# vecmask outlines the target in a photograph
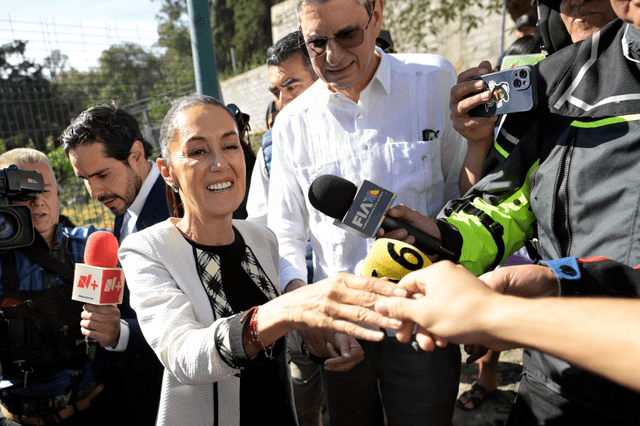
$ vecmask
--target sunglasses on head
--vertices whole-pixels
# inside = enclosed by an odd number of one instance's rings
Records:
[[[369,15],[369,19],[364,29],[360,28],[357,28],[340,32],[334,37],[330,38],[324,37],[320,37],[309,40],[305,40],[303,37],[302,32],[299,33],[299,45],[304,55],[309,58],[314,58],[319,57],[325,54],[327,45],[329,40],[334,40],[341,48],[346,49],[354,48],[360,46],[364,40],[364,31],[367,30],[371,20],[375,6],[375,0],[372,4],[371,12]]]
[[[237,105],[231,103],[226,106],[231,112],[238,127],[241,132],[248,126],[250,118],[248,114],[242,112]]]

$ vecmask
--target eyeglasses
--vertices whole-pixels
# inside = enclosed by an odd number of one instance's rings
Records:
[[[364,40],[364,31],[367,30],[371,20],[375,6],[375,1],[373,1],[371,12],[369,15],[369,19],[364,29],[358,28],[341,32],[334,37],[330,38],[324,37],[320,37],[310,40],[305,41],[301,32],[299,34],[299,45],[304,55],[309,58],[314,58],[319,57],[325,54],[327,45],[329,40],[334,40],[342,49],[350,49],[360,46]]]

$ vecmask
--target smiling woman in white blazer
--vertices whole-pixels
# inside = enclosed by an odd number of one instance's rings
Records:
[[[144,335],[165,368],[157,424],[162,425],[243,425],[258,421],[276,422],[280,425],[297,424],[288,369],[286,334],[295,329],[322,328],[369,340],[382,340],[382,332],[359,326],[354,320],[385,328],[397,328],[400,324],[369,310],[379,298],[366,290],[383,286],[386,294],[398,293],[394,285],[380,280],[343,274],[280,296],[278,288],[278,244],[275,236],[268,228],[249,222],[232,220],[232,214],[243,199],[245,188],[244,157],[233,117],[223,104],[211,97],[196,95],[177,100],[164,119],[161,130],[162,156],[156,163],[168,186],[168,198],[173,218],[127,237],[118,253],[131,291],[131,304],[136,311]],[[342,359],[330,346],[326,355],[333,355],[324,368],[339,370]]]

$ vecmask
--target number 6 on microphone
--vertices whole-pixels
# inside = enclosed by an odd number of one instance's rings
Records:
[[[432,264],[430,260],[419,250],[413,246],[398,240],[379,238],[372,246],[362,265],[361,274],[365,276],[386,277],[392,281],[396,282],[411,272],[422,269]]]

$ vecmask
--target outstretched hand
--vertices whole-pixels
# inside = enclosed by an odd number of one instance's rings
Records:
[[[448,261],[441,261],[426,268],[407,275],[397,285],[406,290],[413,296],[409,299],[391,298],[380,300],[376,305],[376,312],[404,321],[403,326],[395,333],[399,341],[409,342],[414,323],[418,325],[416,339],[422,349],[431,351],[437,346],[444,346],[449,342],[464,344],[480,344],[499,351],[518,346],[509,342],[493,339],[487,329],[487,324],[491,324],[492,314],[498,310],[504,296],[516,296],[530,298],[554,296],[558,294],[558,286],[557,279],[550,268],[537,265],[524,265],[500,268],[484,275],[479,280],[461,265],[456,265]]]
[[[492,289],[499,293],[526,298],[548,297],[557,296],[559,292],[558,281],[550,268],[538,265],[519,265],[513,266],[501,267],[480,276],[479,279]],[[471,363],[484,356],[487,352],[487,348],[481,345],[465,345],[465,350],[469,355],[466,362]]]
[[[397,284],[413,295],[411,299],[391,298],[380,300],[376,305],[376,311],[385,315],[405,321],[402,327],[396,331],[396,336],[400,342],[408,342],[411,337],[414,323],[418,325],[416,340],[423,350],[431,351],[436,347],[444,347],[449,342],[464,344],[479,343],[496,350],[503,350],[515,347],[511,343],[493,340],[486,331],[486,326],[490,321],[492,313],[499,303],[502,296],[489,288],[465,268],[448,261],[440,261],[426,268],[407,275]]]
[[[371,277],[351,275],[342,273],[286,293],[261,307],[265,319],[269,318],[274,321],[279,317],[291,327],[300,331],[311,351],[321,352],[325,343],[317,332],[314,338],[303,330],[322,329],[344,334],[360,339],[378,341],[384,339],[384,333],[378,329],[368,328],[362,325],[391,329],[400,327],[401,321],[383,316],[372,309],[380,298],[393,295],[402,297],[406,296],[406,291],[398,289],[396,285],[388,281]],[[310,336],[316,341],[307,341]]]
[[[478,278],[488,286],[499,293],[526,298],[533,298],[559,296],[559,288],[558,279],[549,267],[538,265],[518,265],[498,268],[492,271],[486,273]]]

